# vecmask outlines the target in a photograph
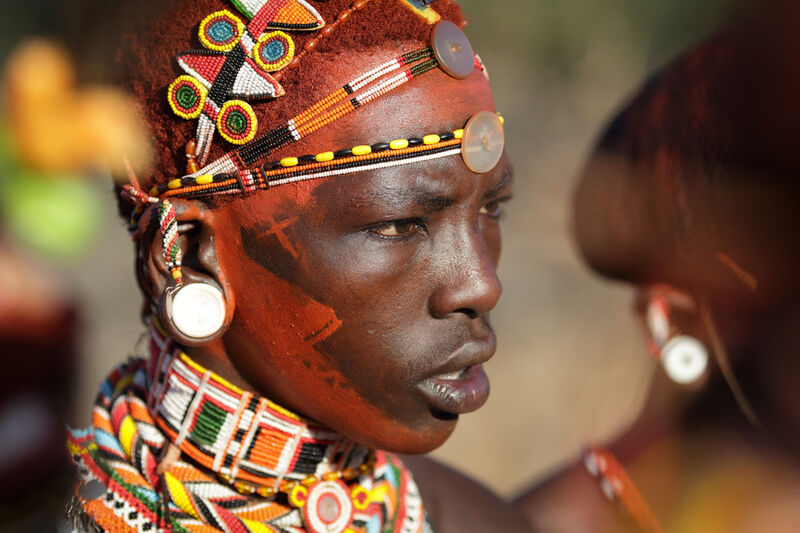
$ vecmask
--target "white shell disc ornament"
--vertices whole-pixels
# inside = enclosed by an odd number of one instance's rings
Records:
[[[456,25],[448,21],[442,21],[435,26],[432,38],[433,50],[440,67],[448,74],[457,79],[464,79],[471,75],[475,68],[475,56],[470,43],[463,31]]]
[[[309,489],[309,493],[303,509],[304,522],[308,530],[313,533],[342,533],[350,524],[353,518],[354,509],[349,490],[341,481],[323,481],[314,485]]]
[[[182,286],[173,294],[168,294],[167,301],[167,311],[176,329],[189,338],[202,339],[213,336],[224,326],[226,311],[226,306],[223,294],[217,287],[204,283],[190,283]]]
[[[463,159],[468,168],[473,172],[481,174],[487,172],[496,166],[502,155],[504,148],[504,130],[502,121],[495,113],[484,111],[473,116],[467,123],[465,127],[461,145],[461,150]]]

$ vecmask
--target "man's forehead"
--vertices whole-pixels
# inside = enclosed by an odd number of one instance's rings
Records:
[[[433,208],[443,208],[461,198],[465,198],[477,193],[482,194],[509,188],[513,180],[513,171],[506,157],[503,157],[495,168],[484,174],[474,174],[459,159],[442,159],[421,164],[388,169],[383,169],[345,177],[328,181],[316,188],[314,195],[317,199],[317,204],[327,201],[332,202],[338,200],[342,206],[361,208],[384,206],[418,205]]]

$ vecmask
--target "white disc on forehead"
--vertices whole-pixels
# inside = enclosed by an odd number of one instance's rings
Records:
[[[677,336],[666,343],[661,350],[661,362],[669,378],[680,384],[689,384],[699,379],[704,373],[708,365],[708,353],[703,344],[693,337],[685,336]]]
[[[434,27],[432,41],[433,50],[440,67],[448,74],[457,79],[466,79],[475,69],[475,56],[469,40],[460,28],[451,22],[447,21],[441,21]]]
[[[222,328],[225,318],[225,300],[220,290],[214,286],[204,283],[191,283],[181,287],[172,297],[171,311],[170,315],[175,328],[189,338],[200,339],[212,336]]]
[[[482,111],[473,116],[466,124],[462,140],[461,149],[463,159],[468,168],[473,172],[481,174],[487,172],[495,167],[501,158],[504,147],[504,129],[501,121],[497,114],[487,111]]]

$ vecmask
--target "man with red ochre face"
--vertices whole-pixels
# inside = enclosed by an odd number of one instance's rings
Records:
[[[470,480],[427,459],[395,456],[427,453],[442,444],[454,430],[459,415],[479,409],[489,396],[489,382],[481,366],[495,353],[496,340],[488,318],[502,291],[496,272],[501,246],[499,221],[502,204],[511,197],[512,171],[503,150],[502,116],[497,115],[484,68],[460,29],[466,23],[452,0],[418,1],[205,0],[157,3],[149,16],[119,15],[127,24],[118,58],[124,84],[136,94],[160,155],[152,173],[132,172],[121,194],[123,215],[129,216],[138,251],[137,272],[150,312],[151,357],[119,367],[101,390],[91,431],[71,433],[69,447],[81,474],[74,500],[73,522],[80,527],[107,529],[123,522],[134,530],[345,532],[412,531],[527,531],[516,511]]]

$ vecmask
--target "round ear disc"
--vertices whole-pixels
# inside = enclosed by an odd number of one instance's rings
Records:
[[[689,384],[699,379],[704,373],[708,364],[708,354],[706,348],[697,339],[687,336],[677,336],[666,343],[661,350],[661,362],[669,378],[680,384]]]
[[[190,283],[180,287],[172,296],[171,304],[168,308],[168,313],[175,328],[183,334],[192,339],[201,339],[211,337],[223,327],[226,313],[226,306],[224,296],[218,288],[212,285],[204,283]]]
[[[504,148],[504,128],[501,120],[495,113],[484,111],[473,116],[467,123],[464,129],[461,146],[462,157],[468,168],[475,173],[485,173],[495,167],[501,158]]]
[[[434,54],[441,68],[448,74],[457,79],[463,79],[472,74],[475,67],[475,56],[469,40],[460,28],[448,20],[437,23],[433,31],[432,43]]]

